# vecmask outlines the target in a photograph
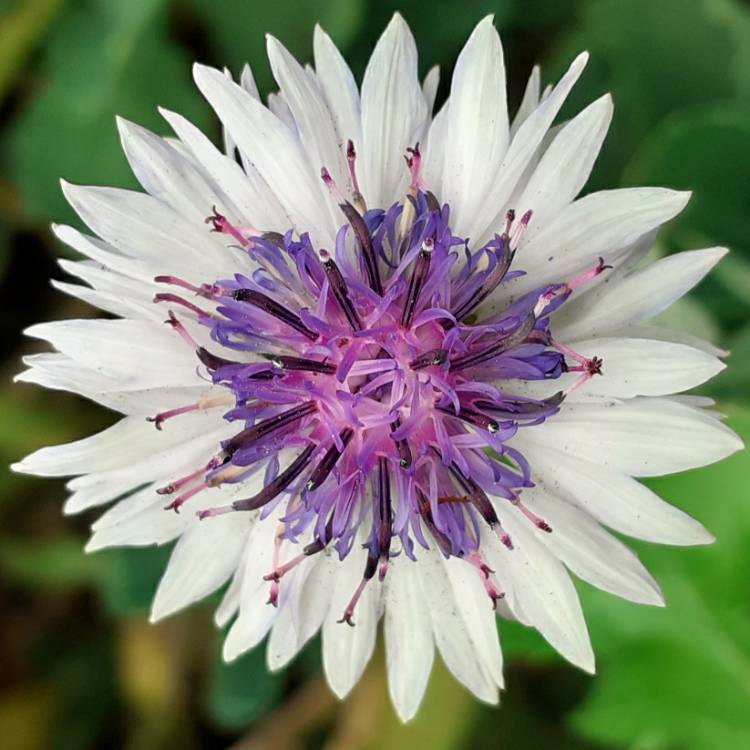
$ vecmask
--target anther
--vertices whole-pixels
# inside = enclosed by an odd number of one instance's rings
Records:
[[[483,349],[470,353],[451,361],[450,370],[456,371],[480,364],[489,360],[524,343],[533,330],[536,323],[535,313],[530,313],[514,331],[502,337],[494,343]]]
[[[346,448],[353,435],[353,430],[349,428],[345,428],[339,435],[344,450],[340,451],[336,444],[331,445],[321,460],[313,471],[306,485],[307,492],[312,492],[322,485],[326,480]]]
[[[198,513],[198,517],[202,519],[236,511],[250,511],[259,509],[274,499],[290,485],[307,467],[314,449],[314,445],[308,445],[291,464],[274,479],[255,495],[249,498],[235,501],[229,505],[205,510]]]
[[[267,437],[271,434],[288,426],[317,411],[317,402],[309,401],[266,419],[252,426],[245,429],[224,443],[224,451],[230,457],[238,450],[252,444],[256,441]]]
[[[339,306],[352,329],[356,331],[362,330],[362,324],[353,302],[350,297],[348,287],[344,278],[335,262],[330,256],[326,250],[321,250],[320,254],[324,269],[329,282],[330,288]]]
[[[275,369],[286,371],[305,371],[314,372],[322,374],[334,374],[337,368],[333,364],[305,358],[284,355],[264,354],[263,357],[271,361]]]
[[[414,263],[414,268],[406,296],[400,324],[405,328],[409,328],[413,319],[419,296],[429,273],[432,253],[434,249],[434,241],[430,236],[423,241],[421,249]]]
[[[448,349],[438,348],[427,351],[411,360],[408,366],[413,370],[419,370],[431,366],[439,366],[444,364],[448,359]]]
[[[283,322],[312,341],[317,340],[318,334],[308,328],[296,314],[263,293],[250,289],[244,288],[233,291],[232,296],[235,300],[253,305],[273,317]]]

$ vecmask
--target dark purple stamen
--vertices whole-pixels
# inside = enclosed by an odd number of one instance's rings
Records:
[[[400,439],[393,438],[393,433],[397,431],[401,426],[400,418],[396,418],[392,425],[391,436],[395,443],[399,457],[399,464],[403,469],[407,469],[412,465],[413,457],[408,441],[404,438]]]
[[[455,463],[448,467],[449,471],[463,490],[467,495],[469,500],[491,529],[493,529],[499,536],[503,544],[510,549],[514,548],[509,535],[503,531],[499,519],[492,503],[487,495],[471,477],[467,477]]]
[[[350,428],[345,428],[339,435],[340,440],[343,445],[343,450],[340,450],[335,443],[329,448],[319,463],[314,469],[306,486],[307,492],[312,492],[323,484],[346,448],[353,435],[353,430]]]
[[[358,331],[362,329],[362,324],[358,314],[349,294],[348,286],[335,261],[326,254],[324,255],[322,251],[320,256],[324,256],[323,265],[332,293],[353,330]]]
[[[531,312],[514,331],[481,350],[469,353],[450,362],[450,368],[452,372],[478,365],[494,358],[522,344],[533,330],[537,320]]]
[[[409,367],[413,370],[418,370],[423,369],[429,366],[438,366],[444,364],[448,358],[448,349],[438,348],[427,351],[413,359],[409,363]]]
[[[406,297],[401,319],[401,325],[405,328],[410,327],[416,308],[419,296],[429,273],[432,250],[434,246],[434,242],[431,238],[427,238],[423,243],[422,248],[417,256]]]
[[[244,288],[235,290],[232,295],[235,300],[252,304],[270,315],[285,323],[312,341],[315,341],[319,335],[307,327],[298,316],[269,297],[262,293],[249,289]]]
[[[220,368],[234,363],[232,361],[219,356],[212,353],[203,347],[199,347],[196,351],[199,360],[210,370],[216,370]]]
[[[392,512],[390,478],[387,459],[381,456],[378,461],[378,518],[376,539],[378,555],[381,565],[379,577],[381,581],[385,578],[392,536]]]
[[[322,374],[334,374],[337,368],[333,364],[305,358],[283,355],[270,355],[262,355],[270,360],[276,369],[290,371],[305,371],[314,372]]]
[[[449,416],[485,430],[493,434],[498,432],[500,428],[498,422],[470,408],[461,406],[457,414],[454,408],[450,407],[436,407],[437,410],[442,412]]]
[[[309,401],[298,406],[264,420],[242,431],[224,443],[224,450],[227,455],[231,456],[238,450],[266,437],[271,434],[317,411],[317,402]]]
[[[370,287],[379,295],[383,296],[383,287],[378,266],[377,256],[368,229],[362,216],[352,204],[347,201],[339,205],[342,211],[346,217],[355,234],[361,248],[367,276]]]
[[[257,509],[264,506],[284,490],[301,474],[309,463],[310,457],[316,447],[311,444],[306,447],[293,462],[272,481],[253,497],[232,502],[231,507],[237,511],[248,511]],[[207,510],[206,515],[211,513]]]

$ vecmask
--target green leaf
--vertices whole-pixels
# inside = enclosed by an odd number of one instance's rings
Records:
[[[231,663],[225,663],[217,653],[209,686],[207,705],[210,716],[216,724],[227,729],[238,729],[245,728],[277,703],[282,693],[284,682],[282,673],[269,673],[265,660],[265,642]]]
[[[171,545],[160,547],[120,548],[94,553],[104,558],[105,571],[101,580],[101,591],[102,597],[109,610],[115,615],[125,615],[135,613],[144,613],[149,609],[159,581],[167,564],[171,550]]]
[[[363,0],[308,0],[302,3],[291,0],[278,0],[274,3],[256,3],[245,0],[224,0],[219,6],[212,0],[192,0],[207,24],[209,36],[217,49],[216,56],[220,65],[227,65],[237,76],[245,62],[250,64],[260,89],[266,91],[277,88],[273,82],[265,51],[265,34],[276,36],[302,63],[312,61],[313,28],[317,22],[341,45],[345,45],[353,38],[364,19]]]
[[[744,64],[750,54],[750,15],[746,7],[734,0],[606,0],[582,2],[579,21],[554,56],[552,73],[560,73],[578,51],[589,49],[592,59],[582,79],[575,88],[565,109],[566,117],[578,111],[586,104],[606,91],[612,91],[615,99],[615,118],[595,173],[594,188],[599,189],[617,184],[623,169],[644,138],[666,117],[678,112],[734,98],[746,88],[739,78],[740,72],[747,77]]]
[[[587,589],[584,604],[600,666],[587,702],[574,716],[575,727],[592,740],[655,750],[679,747],[707,750],[718,747],[744,747],[750,745],[750,661],[750,621],[747,616],[746,582],[750,576],[750,517],[747,512],[746,479],[750,470],[750,454],[742,452],[718,465],[648,482],[658,493],[702,520],[717,537],[715,545],[695,549],[663,548],[644,544],[633,545],[663,588],[667,602],[666,609],[638,607]],[[750,435],[750,411],[734,409],[729,424],[747,439]]]
[[[83,541],[76,537],[66,537],[53,542],[41,543],[32,543],[7,539],[0,540],[0,567],[11,580],[32,588],[53,588],[57,590],[66,586],[75,586],[96,583],[104,572],[103,559],[83,554]]]
[[[667,120],[650,135],[627,169],[625,181],[632,184],[664,184],[675,188],[693,190],[693,196],[687,208],[670,227],[667,236],[680,245],[715,244],[727,245],[735,251],[737,258],[730,257],[698,291],[698,295],[724,326],[736,325],[746,319],[748,311],[748,280],[750,273],[745,265],[750,259],[750,181],[746,165],[750,163],[750,105],[722,104],[675,116]]]
[[[123,3],[113,0],[90,0],[76,10],[65,15],[54,33],[44,58],[42,87],[39,94],[19,120],[11,141],[10,159],[13,177],[21,189],[27,213],[35,219],[71,220],[73,216],[60,191],[58,181],[61,176],[73,182],[133,186],[134,182],[120,148],[114,120],[117,113],[163,132],[168,131],[155,109],[160,104],[174,108],[202,125],[208,114],[190,80],[190,60],[169,39],[166,33],[166,0],[133,0]]]

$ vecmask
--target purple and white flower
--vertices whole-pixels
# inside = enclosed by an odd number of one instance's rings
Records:
[[[71,475],[68,514],[115,502],[95,523],[87,550],[177,542],[155,598],[151,619],[161,619],[230,583],[215,616],[219,626],[230,624],[223,655],[231,660],[267,637],[269,668],[280,669],[321,629],[326,677],[338,697],[349,693],[373,652],[379,620],[383,619],[391,698],[402,720],[414,716],[426,687],[436,645],[450,671],[482,701],[496,702],[503,680],[496,614],[533,626],[569,661],[590,672],[595,663],[579,601],[567,571],[613,594],[644,604],[664,604],[658,586],[631,551],[606,530],[669,545],[705,544],[713,537],[699,524],[634,480],[716,462],[742,446],[702,398],[674,395],[699,385],[724,367],[712,345],[648,322],[693,287],[727,251],[709,247],[647,263],[655,233],[685,206],[688,195],[661,188],[619,189],[576,197],[588,178],[612,117],[612,99],[605,95],[564,124],[552,125],[588,59],[580,55],[557,84],[540,92],[540,70],[533,70],[518,112],[509,119],[501,42],[489,17],[479,23],[459,56],[446,104],[432,116],[439,71],[433,69],[420,86],[415,45],[406,23],[396,14],[374,49],[360,88],[328,35],[315,29],[315,67],[302,67],[274,37],[268,40],[268,56],[280,90],[263,105],[248,67],[237,84],[224,72],[196,64],[194,80],[224,125],[224,151],[177,113],[162,111],[175,136],[163,138],[120,119],[124,152],[146,193],[63,184],[66,197],[94,234],[56,225],[56,236],[88,259],[59,263],[86,286],[57,282],[56,287],[119,318],[74,320],[34,325],[26,333],[49,342],[56,351],[30,356],[20,380],[80,394],[124,415],[113,427],[71,444],[40,449],[13,468],[45,476]]]

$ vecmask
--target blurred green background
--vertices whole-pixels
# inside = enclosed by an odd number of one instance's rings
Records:
[[[732,350],[729,370],[701,391],[715,397],[736,430],[750,440],[750,10],[740,0],[401,0],[263,1],[249,0],[6,0],[0,3],[0,328],[3,350],[0,396],[0,450],[5,464],[42,445],[75,439],[111,422],[112,415],[70,396],[10,384],[21,354],[33,351],[19,331],[33,321],[95,315],[94,311],[51,290],[48,279],[64,277],[55,261],[65,251],[50,238],[49,222],[74,220],[59,191],[58,177],[85,183],[135,185],[119,149],[113,119],[116,112],[165,133],[156,105],[177,109],[218,137],[217,125],[190,82],[192,60],[239,68],[249,60],[265,93],[273,89],[262,35],[273,32],[301,59],[310,60],[312,25],[318,20],[331,33],[361,77],[371,47],[395,8],[401,9],[418,39],[422,72],[437,62],[444,72],[439,96],[444,99],[452,65],[464,39],[482,15],[494,11],[505,45],[511,107],[516,107],[533,62],[541,62],[544,80],[554,80],[577,51],[589,48],[593,57],[566,110],[569,114],[609,89],[615,95],[615,121],[587,190],[636,184],[667,185],[696,191],[688,210],[660,238],[661,253],[725,243],[734,251],[692,297],[670,313],[670,321]],[[260,748],[531,748],[750,749],[750,457],[744,452],[715,467],[651,482],[661,494],[698,517],[719,539],[710,548],[670,549],[634,545],[664,587],[668,609],[637,607],[580,586],[600,668],[593,679],[564,664],[533,631],[503,623],[508,688],[501,708],[480,706],[437,665],[419,717],[408,727],[399,726],[388,703],[381,652],[344,705],[333,700],[320,675],[319,644],[314,643],[281,675],[267,675],[261,648],[228,667],[218,661],[219,638],[210,621],[210,607],[199,606],[156,627],[146,624],[146,609],[169,549],[101,552],[89,557],[81,552],[91,518],[62,518],[63,484],[3,473],[0,497],[0,746],[5,750]]]

